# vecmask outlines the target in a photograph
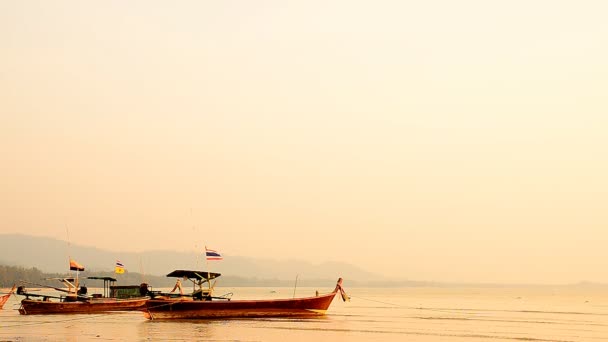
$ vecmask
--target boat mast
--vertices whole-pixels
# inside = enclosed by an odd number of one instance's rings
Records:
[[[210,278],[210,273],[208,260],[207,255],[207,248],[205,244],[205,258],[207,273],[207,281],[208,285],[209,295],[210,297],[212,295],[211,291],[212,291],[211,287]]]
[[[69,230],[67,224],[67,222],[65,222],[66,233],[67,243],[67,251],[69,262],[70,267],[70,271],[71,271],[71,267],[72,259],[70,253],[70,245]],[[78,295],[79,278],[78,280],[79,272],[77,267],[76,272],[76,274],[74,286],[74,295]],[[71,290],[69,287],[67,289]]]

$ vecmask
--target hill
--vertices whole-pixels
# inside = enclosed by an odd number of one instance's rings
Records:
[[[212,263],[212,271],[221,273],[247,283],[264,283],[271,280],[277,283],[292,282],[298,274],[301,281],[322,280],[335,280],[340,277],[359,283],[367,283],[371,281],[386,281],[382,277],[347,263],[329,262],[315,264],[301,260],[283,260],[263,259],[240,256],[223,255],[224,261]],[[69,250],[70,256],[86,267],[87,271],[96,272],[111,272],[117,259],[121,260],[128,271],[157,276],[162,276],[176,269],[205,269],[205,263],[201,254],[171,251],[148,251],[140,253],[113,251],[71,244]],[[34,267],[45,272],[54,273],[62,273],[68,271],[68,247],[66,242],[56,239],[15,234],[0,234],[0,264],[29,268]]]

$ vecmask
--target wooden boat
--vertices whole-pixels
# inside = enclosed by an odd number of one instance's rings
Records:
[[[189,296],[171,296],[161,293],[153,293],[153,298],[147,301],[145,306],[142,310],[147,319],[206,319],[231,318],[280,317],[304,317],[324,315],[336,295],[339,291],[345,301],[349,298],[345,293],[342,287],[342,278],[339,279],[334,290],[330,293],[312,297],[285,299],[251,300],[232,300],[226,296],[214,297],[212,293],[214,286],[210,286],[210,280],[219,277],[220,273],[214,273],[198,271],[176,270],[167,276],[189,278],[195,285],[195,291]],[[203,283],[209,284],[209,289],[202,289]]]
[[[23,299],[18,312],[23,315],[48,314],[86,314],[119,311],[131,311],[138,310],[145,305],[148,298],[125,299],[106,298],[102,299],[93,299],[85,301],[76,301],[72,302],[68,301],[50,301],[27,299]]]
[[[36,294],[28,292],[21,285],[17,290],[17,294],[27,297],[21,301],[21,305],[19,309],[20,314],[24,315],[43,314],[83,314],[118,311],[127,311],[138,310],[142,308],[150,297],[147,296],[148,288],[147,284],[124,286],[114,286],[116,279],[109,277],[88,277],[88,279],[99,279],[104,281],[104,294],[99,294],[87,295],[88,290],[85,286],[76,291],[76,286],[73,278],[57,278],[67,285],[68,289],[52,288],[61,292],[66,293],[66,295],[48,295]]]
[[[8,300],[15,290],[15,285],[13,285],[13,286],[9,292],[5,294],[0,295],[0,309],[2,309],[4,305]]]

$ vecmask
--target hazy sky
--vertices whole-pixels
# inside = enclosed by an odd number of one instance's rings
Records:
[[[608,26],[606,1],[309,1],[42,1],[0,0],[0,231],[65,238],[67,225],[71,242],[119,251],[163,249],[190,251],[206,244],[226,254],[325,261],[344,261],[391,276],[418,280],[558,283],[584,280],[608,282]]]

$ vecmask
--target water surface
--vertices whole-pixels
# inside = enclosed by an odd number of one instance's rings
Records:
[[[160,341],[300,341],[489,341],[608,341],[608,294],[596,289],[534,287],[528,288],[424,288],[378,289],[346,288],[353,300],[344,304],[337,296],[325,317],[306,319],[250,319],[175,321],[147,321],[140,312],[84,315],[46,315],[22,316],[17,313],[18,298],[12,297],[0,313],[0,341]],[[216,293],[234,292],[233,299],[284,298],[293,296],[293,288],[218,288]],[[297,288],[296,296],[314,295],[316,288]],[[325,293],[332,289],[318,289]]]

